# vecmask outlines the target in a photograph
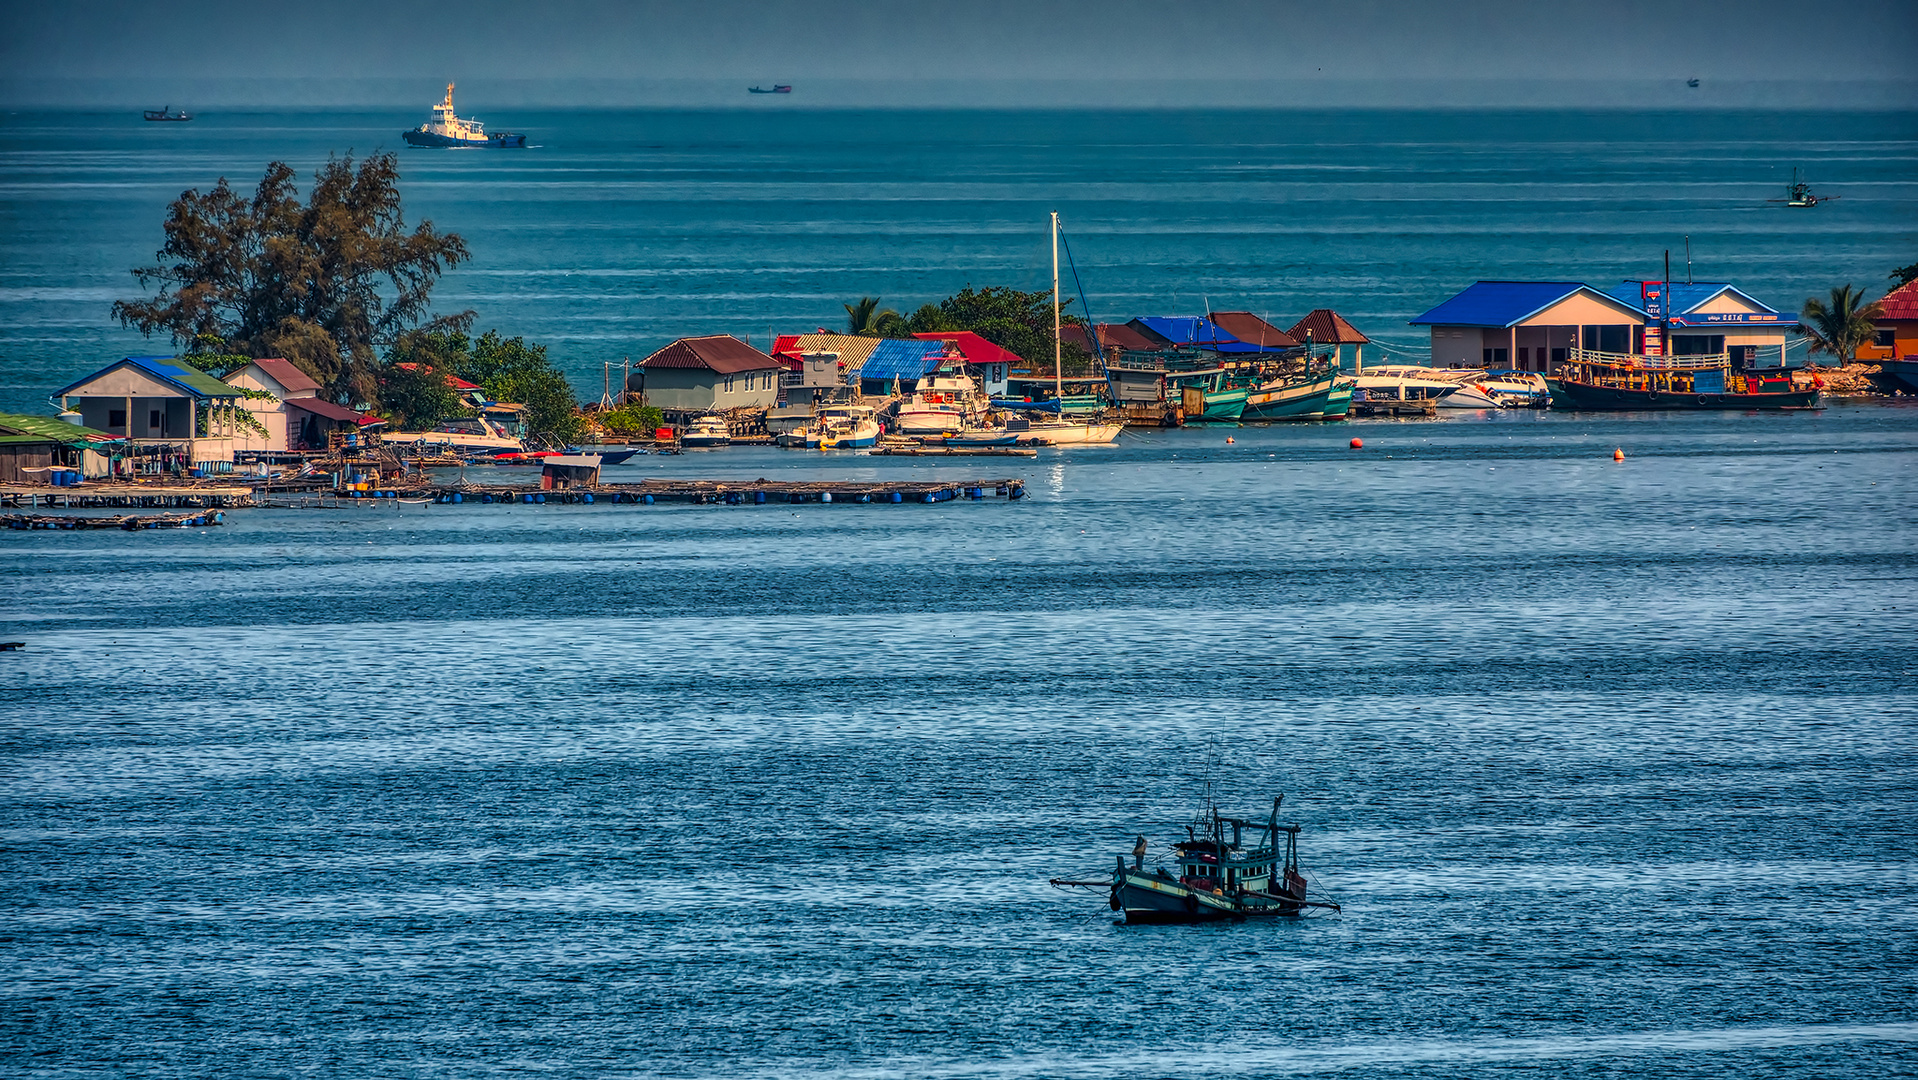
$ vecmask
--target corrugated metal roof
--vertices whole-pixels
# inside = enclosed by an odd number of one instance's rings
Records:
[[[1775,309],[1728,283],[1674,283],[1670,284],[1668,312],[1675,317],[1691,314],[1706,303],[1729,291],[1761,312],[1777,313]],[[1626,280],[1606,292],[1611,296],[1635,308],[1641,307],[1643,282],[1636,280]]]
[[[1247,343],[1269,347],[1288,348],[1296,347],[1299,343],[1294,337],[1249,312],[1212,312],[1210,316],[1212,322],[1239,340]]]
[[[1296,340],[1302,342],[1309,337],[1316,344],[1360,344],[1369,343],[1370,339],[1331,309],[1315,309],[1293,326],[1288,333]]]
[[[794,335],[794,343],[788,355],[798,355],[808,353],[833,352],[838,354],[843,369],[849,372],[857,371],[883,339],[859,336],[824,333]],[[779,340],[783,343],[786,339],[782,336]]]
[[[222,399],[243,397],[239,390],[174,357],[155,356],[125,357],[55,392],[54,397],[72,394],[78,388],[124,365],[132,365],[197,399],[218,398]]]
[[[281,358],[262,358],[252,361],[290,392],[297,392],[320,389],[321,384],[291,362]]]
[[[1888,293],[1881,302],[1883,306],[1882,318],[1888,320],[1918,320],[1918,280],[1914,280]]]
[[[1204,347],[1225,344],[1240,344],[1240,340],[1205,318],[1194,316],[1136,317],[1129,325],[1158,336],[1165,344]]]
[[[647,369],[702,369],[725,375],[758,370],[777,370],[783,366],[779,362],[746,343],[729,335],[714,335],[703,337],[679,339],[646,358],[637,366]]]
[[[331,419],[355,423],[365,423],[372,419],[376,419],[351,409],[316,398],[288,399],[286,406]]]
[[[119,441],[121,437],[107,432],[69,423],[56,417],[22,414],[0,414],[0,434],[22,437],[14,441],[46,442],[53,441],[68,445],[82,445],[96,442]]]
[[[913,338],[925,341],[941,341],[953,343],[968,364],[1025,364],[1025,359],[971,331],[956,332],[916,333]]]
[[[945,342],[938,340],[916,340],[882,339],[857,372],[849,372],[849,380],[871,380],[888,381],[896,377],[903,380],[917,380],[938,369],[948,361]]]
[[[1579,282],[1541,282],[1479,281],[1443,303],[1410,321],[1412,325],[1446,325],[1509,328],[1542,310],[1581,292],[1606,303],[1623,305],[1642,318],[1644,314],[1635,304],[1626,302]]]

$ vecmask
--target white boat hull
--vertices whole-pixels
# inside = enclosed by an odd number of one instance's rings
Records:
[[[440,447],[471,452],[523,452],[525,445],[517,438],[458,432],[399,432],[380,436],[382,443],[388,445]]]
[[[1120,425],[1110,424],[1086,423],[1082,424],[1033,424],[1023,437],[1055,445],[1109,444],[1115,440],[1122,429]]]

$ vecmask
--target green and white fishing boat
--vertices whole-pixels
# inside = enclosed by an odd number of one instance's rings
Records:
[[[1343,419],[1349,407],[1352,394],[1351,384],[1336,373],[1300,377],[1280,378],[1265,383],[1249,392],[1241,417],[1247,421],[1310,420]]]

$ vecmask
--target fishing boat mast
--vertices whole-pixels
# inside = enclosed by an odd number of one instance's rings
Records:
[[[1060,403],[1061,417],[1064,417],[1062,369],[1061,312],[1059,289],[1059,215],[1055,210],[1051,215],[1052,271],[1052,288],[1054,313],[1055,365],[1055,397]]]

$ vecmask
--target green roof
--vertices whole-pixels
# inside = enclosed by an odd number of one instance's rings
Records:
[[[198,369],[176,357],[150,356],[138,356],[125,358],[58,391],[54,396],[64,396],[75,392],[77,388],[124,364],[130,364],[180,389],[190,396],[197,398],[240,398],[245,396],[240,390]]]
[[[98,441],[119,441],[121,436],[69,423],[54,417],[34,415],[0,413],[0,441],[12,444],[53,441],[69,445],[88,445]]]

